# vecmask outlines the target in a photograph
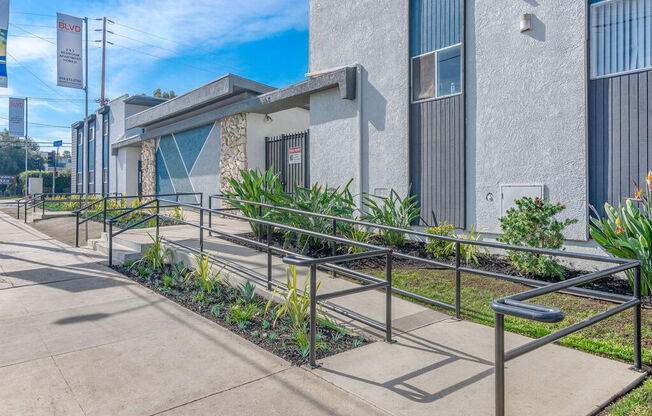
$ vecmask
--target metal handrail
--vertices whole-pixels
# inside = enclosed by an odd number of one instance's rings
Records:
[[[460,267],[460,244],[469,244],[558,256],[586,259],[617,264],[612,267],[558,283],[537,282],[537,288],[493,301],[491,305],[495,315],[495,382],[496,415],[504,416],[504,363],[508,361],[628,309],[634,308],[634,370],[641,370],[641,262],[633,260],[514,246],[497,243],[489,243],[443,237],[441,239],[454,242],[456,246],[456,266],[444,265],[449,268],[456,268],[456,313],[459,313],[460,296],[459,275],[461,271],[520,282],[520,278],[482,270]],[[199,253],[203,253],[203,231],[209,231],[223,237],[233,238],[237,241],[250,243],[258,247],[268,249],[268,288],[271,288],[271,256],[273,252],[288,254],[284,259],[284,263],[311,267],[311,308],[319,301],[339,296],[386,287],[389,300],[392,292],[398,292],[391,286],[391,264],[393,255],[401,256],[387,248],[354,241],[345,238],[227,212],[220,209],[205,208],[178,202],[178,206],[188,206],[200,211],[200,225],[159,214],[160,202],[175,202],[157,198],[157,211],[155,215],[157,219],[157,238],[159,217],[200,228],[200,244]],[[563,312],[558,309],[524,302],[529,299],[549,293],[575,291],[584,295],[596,293],[623,303],[599,314],[506,352],[504,341],[504,316],[508,315],[548,323],[561,322],[564,318]],[[368,252],[315,259],[297,254],[271,245],[271,231],[274,227],[335,242],[366,248]],[[245,221],[267,227],[267,243],[264,243],[218,230],[202,225],[205,212],[213,214]],[[370,283],[366,286],[318,296],[312,289],[316,287],[316,273],[318,265]],[[634,269],[634,296],[615,295],[576,287],[614,274]],[[338,266],[334,263],[366,257],[378,256],[387,255],[387,280],[383,280]],[[341,220],[354,224],[379,227],[375,224],[295,210],[291,211],[298,213]],[[393,227],[380,226],[380,228],[433,238],[439,236]],[[388,340],[391,340],[391,324],[381,325],[371,321],[370,326],[388,331]],[[450,306],[416,294],[415,298]],[[267,204],[251,203],[277,209],[290,209]],[[172,244],[197,251],[182,244],[165,239]],[[391,323],[391,307],[389,303],[387,321]],[[314,351],[311,351],[311,365],[315,364]],[[367,323],[363,317],[353,315],[355,319]],[[409,256],[422,261],[432,262],[431,260]],[[253,277],[262,280],[257,274],[249,271]],[[250,201],[233,200],[242,204]],[[311,320],[315,312],[311,309]],[[110,261],[112,248],[110,240]]]
[[[217,199],[232,202],[251,205],[304,215],[333,220],[346,223],[390,231],[399,232],[429,239],[434,239],[443,241],[505,250],[518,251],[523,251],[538,254],[563,257],[614,263],[626,263],[628,260],[615,257],[609,257],[596,255],[530,247],[519,246],[495,242],[470,240],[425,233],[425,232],[373,223],[366,221],[339,217],[318,213],[309,212],[275,205],[255,202],[226,197],[222,195],[211,195],[208,199]]]
[[[636,260],[629,260],[627,263],[572,279],[555,283],[493,301],[490,306],[494,312],[495,348],[495,416],[505,416],[505,363],[526,353],[546,345],[607,318],[634,307],[634,370],[641,371],[642,366],[641,335],[641,262]],[[504,320],[506,315],[547,323],[561,322],[564,318],[564,314],[557,309],[523,302],[526,300],[565,289],[599,280],[619,272],[634,269],[634,296],[629,297],[627,301],[615,307],[540,338],[531,341],[509,351],[505,351],[504,330]]]

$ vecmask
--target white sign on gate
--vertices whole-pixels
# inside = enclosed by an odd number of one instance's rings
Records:
[[[302,160],[302,148],[301,146],[298,146],[294,147],[290,147],[289,150],[289,164],[300,164]]]

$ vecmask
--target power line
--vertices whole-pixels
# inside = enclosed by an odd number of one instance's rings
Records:
[[[31,32],[24,29],[18,25],[15,25],[17,29],[18,29],[26,33],[35,37],[43,40],[51,44],[56,45],[55,42],[53,42],[47,39],[36,34]]]
[[[51,17],[55,17],[55,15],[49,14],[43,14],[30,12],[14,11],[10,11],[10,14],[32,15],[38,16]]]
[[[70,98],[53,88],[39,77],[33,72],[19,61],[11,54],[7,51],[6,54],[10,57],[19,65],[38,80],[47,88],[49,89],[58,95],[65,98]]]
[[[19,22],[20,23],[11,22],[8,24],[15,26],[20,26],[35,27],[48,28],[52,29],[56,29],[56,27],[52,25],[43,25],[27,23]]]
[[[28,122],[29,125],[39,126],[44,127],[63,128],[70,128],[70,126],[63,126],[47,124],[35,122]],[[7,120],[9,120],[9,118],[0,116],[0,119]]]

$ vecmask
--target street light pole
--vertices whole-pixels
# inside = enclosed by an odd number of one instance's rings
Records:
[[[86,158],[88,154],[88,128],[87,124],[88,114],[88,99],[89,87],[88,60],[88,17],[84,17],[85,29],[85,89],[85,100],[84,137],[87,145],[82,147],[86,150]],[[88,242],[88,220],[85,223],[85,238]],[[88,187],[86,187],[85,198],[85,205],[88,205]],[[88,161],[87,159],[86,169],[87,173],[85,176],[88,176]],[[83,180],[82,182],[82,192],[83,190]]]
[[[24,179],[25,193],[24,197],[28,195],[28,99],[26,96],[25,101],[25,177]]]

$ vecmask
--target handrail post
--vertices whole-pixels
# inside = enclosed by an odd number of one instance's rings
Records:
[[[262,231],[263,227],[262,224],[259,224],[258,231],[258,240],[261,241],[262,241]],[[259,219],[262,219],[262,206],[259,205],[258,207],[258,211]]]
[[[107,198],[109,197],[104,197],[103,206],[103,231],[106,232],[106,226],[107,208]]]
[[[199,212],[200,216],[199,227],[199,246],[200,254],[204,253],[203,252],[204,240],[204,236],[203,231],[204,233],[203,224],[203,209],[200,205]]]
[[[641,336],[641,303],[640,305],[641,297],[641,264],[638,264],[634,270],[634,296],[640,301],[634,308],[634,370],[639,371],[642,369]]]
[[[44,195],[41,195],[42,205],[42,218],[45,214],[45,203],[46,197],[45,199]]]
[[[461,252],[461,248],[460,243],[458,240],[455,245],[456,249],[455,277],[455,309],[456,319],[461,319],[461,278],[460,274]]]
[[[271,234],[271,227],[267,227],[267,283],[267,288],[270,292],[272,289],[272,263]]]
[[[109,251],[108,258],[109,266],[113,266],[113,256],[112,258],[113,250],[113,240],[112,242],[113,236],[113,221],[109,221]]]
[[[76,222],[75,241],[75,246],[78,247],[79,247],[79,215],[80,215],[79,211],[76,211]]]
[[[386,292],[386,342],[391,343],[392,341],[392,252],[391,250],[387,253],[386,260],[386,279],[387,283]]]
[[[208,216],[208,227],[209,229],[212,228],[212,198],[209,194],[208,201],[208,209],[209,207]],[[209,230],[209,236],[212,236],[212,234]]]
[[[333,218],[332,223],[332,236],[336,238],[337,232],[337,220]],[[332,245],[331,251],[331,255],[334,256],[336,255],[336,243],[335,241],[331,241]],[[332,277],[336,278],[336,273],[333,269],[332,273]]]
[[[160,219],[159,214],[160,216],[160,201],[157,197],[156,202],[156,241],[158,241],[159,237],[159,233]]]
[[[24,206],[24,223],[28,223],[27,222],[28,205],[29,199],[27,200]]]
[[[17,205],[17,219],[20,219],[20,200],[16,201]]]
[[[317,367],[316,360],[316,354],[315,350],[316,342],[316,289],[317,281],[316,277],[317,271],[317,267],[314,263],[310,268],[310,325],[309,329],[310,333],[309,365],[312,369]]]
[[[495,416],[505,416],[505,360],[504,351],[505,347],[504,342],[504,315],[498,313],[494,313],[495,339]]]

